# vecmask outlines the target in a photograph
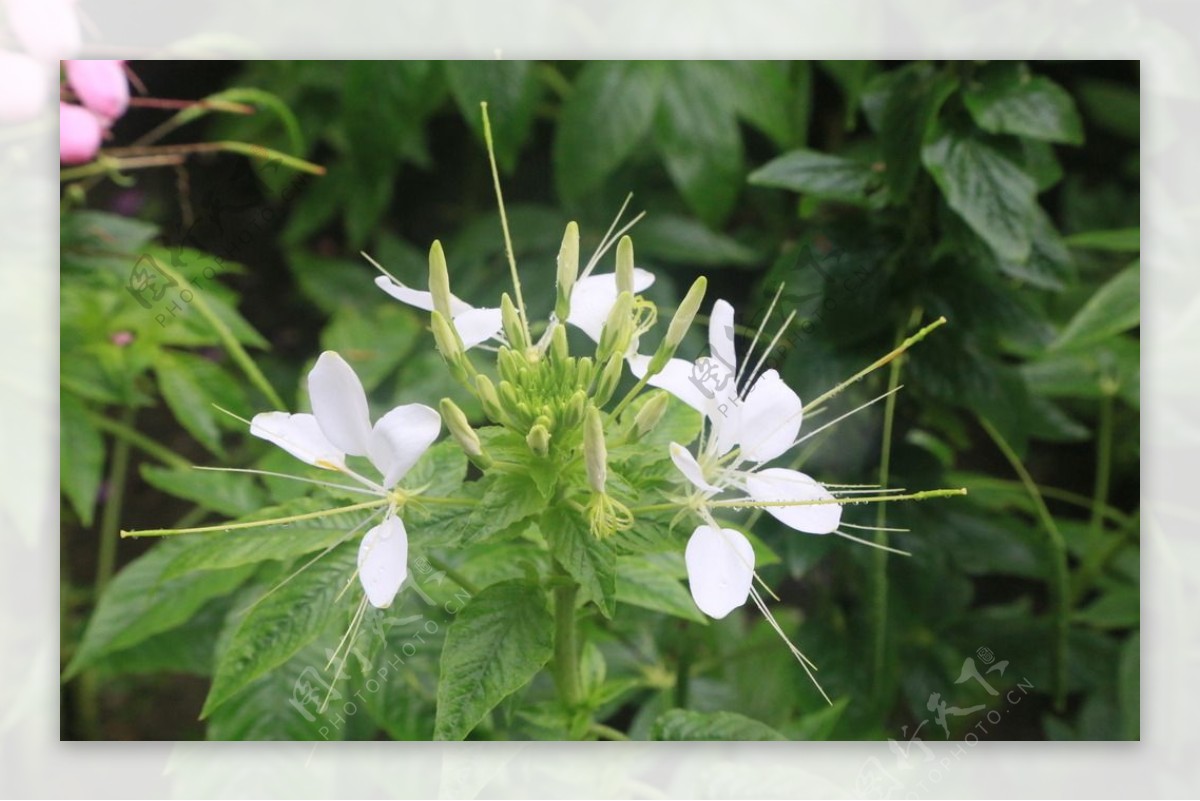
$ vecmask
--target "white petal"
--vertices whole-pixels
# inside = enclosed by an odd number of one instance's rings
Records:
[[[378,525],[368,531],[361,542],[358,554],[358,568],[360,581],[370,604],[377,608],[388,608],[391,604],[407,576],[407,556],[408,546],[405,526],[399,517],[390,514]]]
[[[406,404],[395,408],[383,416],[375,425],[371,433],[368,450],[371,461],[384,477],[383,486],[390,489],[402,478],[436,439],[440,433],[441,419],[437,411],[423,404]]]
[[[731,529],[719,529],[709,526],[701,526],[696,528],[686,547],[685,557],[691,593],[699,609],[711,617],[720,619],[747,601],[753,580],[754,552],[750,543],[741,533]]]
[[[784,501],[832,501],[834,496],[822,485],[803,473],[785,468],[770,468],[745,474],[747,491],[752,499],[759,502]],[[766,511],[789,527],[799,531],[814,534],[826,534],[836,530],[841,520],[842,504],[830,502],[812,505],[765,507]]]
[[[312,466],[344,465],[344,454],[329,442],[312,414],[290,414],[278,411],[257,414],[251,421],[250,433],[275,444]]]
[[[469,349],[488,340],[499,336],[503,326],[501,310],[497,308],[470,308],[460,313],[456,313],[453,319],[453,324],[463,342],[464,348]]]
[[[594,341],[599,342],[603,326],[618,296],[615,272],[598,275],[591,275],[578,281],[572,289],[570,310],[567,321],[584,331]],[[634,276],[634,288],[635,294],[643,291],[655,282],[655,274],[635,267]]]
[[[741,413],[737,436],[743,458],[756,462],[770,461],[790,449],[795,442],[802,423],[802,403],[798,395],[786,385],[775,370],[768,370],[759,377],[741,403]]]
[[[680,472],[696,487],[707,491],[718,492],[720,488],[708,483],[704,478],[703,471],[700,465],[691,453],[685,448],[677,443],[672,442],[669,447],[671,459]]]
[[[404,303],[426,311],[432,311],[434,307],[431,292],[414,289],[397,281],[386,275],[381,275],[375,278],[376,285],[394,298]],[[465,312],[470,311],[473,307],[456,297],[451,295],[451,313],[456,316]]]
[[[367,455],[371,431],[369,411],[366,395],[360,380],[347,362],[334,351],[324,351],[308,375],[308,388],[314,415],[329,441],[348,454],[359,456]]]
[[[720,398],[709,402],[706,414],[710,422],[711,430],[708,447],[714,455],[720,456],[725,454],[738,444],[744,413],[742,405],[731,396]]]
[[[734,344],[734,311],[732,306],[723,299],[718,299],[715,303],[710,317],[709,328],[709,340],[711,356],[717,360],[718,365],[731,375],[736,375],[737,369],[737,362]]]
[[[679,358],[671,358],[661,371],[650,379],[648,383],[652,386],[663,389],[702,414],[707,412],[711,400],[705,396],[705,384],[699,380],[693,363]],[[635,354],[626,358],[632,374],[639,379],[646,373],[651,357]]]

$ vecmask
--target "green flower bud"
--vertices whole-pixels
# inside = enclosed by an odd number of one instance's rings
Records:
[[[525,328],[516,307],[507,293],[503,293],[501,297],[501,303],[502,323],[504,332],[511,348],[518,352],[523,352],[529,345],[525,333]]]
[[[431,247],[429,255],[429,287],[432,297],[434,308],[448,320],[453,318],[451,311],[451,295],[447,265],[440,241],[435,240]]]
[[[594,401],[597,406],[602,406],[608,402],[618,387],[623,372],[624,360],[622,354],[614,354],[603,368],[594,393]]]
[[[497,367],[502,380],[515,384],[519,384],[525,367],[524,359],[512,350],[506,347],[501,347],[497,354]]]
[[[506,380],[501,380],[498,386],[498,390],[502,408],[511,415],[519,412],[519,406],[523,405],[520,400],[512,383]],[[528,406],[526,405],[526,413],[528,413]]]
[[[567,338],[567,332],[564,324],[559,323],[554,326],[550,341],[550,352],[555,361],[561,363],[565,363],[569,358],[569,350]]]
[[[575,385],[584,388],[588,387],[591,383],[595,374],[595,363],[591,357],[582,357],[576,362],[575,369],[576,378]]]
[[[616,280],[618,292],[634,292],[634,255],[632,239],[627,235],[622,237],[618,244],[616,252]]]
[[[642,437],[659,424],[667,408],[669,401],[669,393],[658,391],[651,394],[650,398],[645,402],[635,417],[634,424],[634,429],[638,438]]]
[[[539,424],[533,426],[530,430],[526,438],[526,442],[532,451],[539,456],[545,457],[549,454],[549,450],[551,437],[549,432],[545,426]]]
[[[707,279],[702,276],[697,278],[680,304],[670,323],[666,336],[654,354],[647,368],[647,375],[654,376],[663,369],[673,355],[692,324],[702,302],[706,291]]]
[[[484,451],[476,431],[471,427],[465,415],[459,407],[449,398],[444,398],[439,402],[439,407],[443,420],[451,434],[472,462],[482,469],[490,467],[493,461]]]
[[[587,393],[582,389],[576,391],[566,403],[562,416],[562,423],[565,428],[575,428],[583,421],[587,399]]]
[[[604,493],[607,477],[607,452],[604,436],[603,422],[599,410],[594,406],[588,406],[585,412],[584,423],[584,442],[583,447],[588,480],[593,490],[598,493]]]
[[[613,306],[602,330],[596,353],[596,362],[607,362],[610,356],[616,353],[623,357],[633,335],[632,311],[633,307],[633,294],[627,292],[621,292]]]
[[[493,421],[498,423],[503,420],[503,410],[495,386],[487,376],[478,373],[475,377],[475,387],[485,414]]]
[[[579,269],[579,231],[577,223],[573,221],[567,225],[558,256],[557,269],[557,294],[555,312],[558,319],[565,322],[569,314],[570,308],[570,295],[577,278]]]
[[[464,353],[461,340],[446,316],[434,309],[431,313],[431,329],[438,349],[447,362],[453,365],[460,360]]]

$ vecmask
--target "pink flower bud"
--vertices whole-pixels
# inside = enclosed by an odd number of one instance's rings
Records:
[[[72,56],[81,48],[81,34],[73,0],[5,0],[9,20],[15,36],[28,52],[38,59],[55,61]]]
[[[68,83],[83,104],[90,110],[110,123],[125,113],[129,102],[129,85],[123,69],[123,60],[72,60],[65,62],[65,67]]]
[[[100,146],[102,135],[102,128],[99,120],[92,112],[80,106],[60,102],[60,162],[70,165],[85,163],[95,158]]]
[[[46,67],[25,54],[0,50],[0,122],[17,122],[33,118],[47,105],[50,95],[50,86]]]

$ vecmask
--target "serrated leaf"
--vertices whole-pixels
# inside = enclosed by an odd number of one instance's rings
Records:
[[[682,556],[678,553],[637,556],[621,556],[617,562],[616,589],[617,601],[707,625],[707,619],[696,606],[689,592],[680,581],[676,571],[667,569],[665,561],[678,562],[682,568]]]
[[[253,572],[250,567],[214,572],[195,572],[173,578],[164,577],[165,568],[174,560],[197,544],[180,539],[161,543],[128,564],[110,583],[101,597],[84,633],[80,646],[63,676],[67,680],[100,656],[131,647],[155,635],[172,629],[186,622],[211,599],[225,595],[241,584]]]
[[[674,709],[666,712],[657,719],[652,730],[652,739],[659,741],[705,741],[709,740],[736,741],[740,740],[755,741],[779,741],[788,739],[767,725],[739,714],[730,712],[705,713],[679,709]]]
[[[554,171],[559,194],[566,198],[579,198],[594,190],[627,158],[650,129],[659,101],[663,79],[663,64],[655,62],[593,61],[585,64],[578,74],[571,95],[562,108],[553,146]]]
[[[540,587],[523,581],[506,581],[486,587],[461,610],[448,630],[442,654],[435,736],[439,740],[462,740],[500,702],[530,682],[553,655],[554,623],[545,595]]]
[[[214,403],[239,415],[247,411],[248,401],[239,384],[219,365],[205,358],[188,353],[160,351],[154,364],[160,390],[164,399],[179,423],[203,445],[220,457],[224,453],[220,440],[221,434],[216,415],[224,416],[213,407]]]
[[[1099,288],[1069,322],[1053,346],[1056,349],[1081,349],[1107,340],[1140,325],[1140,266],[1135,263],[1119,273]]]
[[[1036,184],[1033,179],[998,151],[978,138],[948,128],[940,131],[922,150],[922,160],[942,192],[949,206],[978,234],[988,243],[1000,258],[1022,261],[1028,258],[1031,248],[1031,231],[1036,203]]]
[[[337,616],[344,613],[348,604],[336,604],[335,600],[356,570],[357,543],[348,543],[329,553],[277,588],[246,612],[218,659],[213,683],[201,714],[205,718],[256,679],[286,662],[325,631]],[[200,575],[225,575],[223,571]]]
[[[851,159],[805,149],[800,149],[780,156],[751,173],[747,181],[754,185],[781,188],[810,195],[817,198],[867,206],[881,205],[884,183],[882,174],[872,169],[871,165]]]
[[[550,552],[558,562],[580,586],[583,599],[594,602],[604,616],[611,619],[615,610],[616,555],[609,544],[599,540],[591,533],[587,524],[578,514],[566,508],[556,507],[548,510],[541,516],[540,529],[550,545]]]
[[[60,395],[60,480],[62,491],[78,516],[83,527],[91,527],[100,485],[102,480],[105,456],[103,439],[100,433],[89,420],[86,406],[73,394],[64,390]]]
[[[485,485],[482,497],[470,516],[468,525],[463,533],[463,544],[470,544],[481,541],[494,534],[504,531],[514,524],[540,513],[545,505],[545,501],[528,475],[520,472],[494,472],[480,481]]]
[[[216,741],[325,741],[342,739],[346,729],[340,710],[345,708],[345,683],[341,682],[329,692],[330,672],[323,671],[328,658],[321,644],[313,643],[279,666],[256,680],[209,716],[206,739]],[[319,711],[327,696],[330,703],[325,715]]]
[[[878,75],[868,83],[863,94],[862,102],[868,121],[879,136],[881,152],[885,165],[883,177],[889,188],[889,197],[897,203],[907,196],[920,170],[921,147],[934,123],[941,107],[957,87],[957,79],[948,73],[926,64],[917,63]]]
[[[454,60],[443,62],[452,96],[459,107],[464,119],[474,132],[479,142],[483,143],[483,129],[480,102],[487,102],[497,161],[503,170],[510,171],[514,168],[519,150],[529,136],[542,92],[542,83],[537,77],[534,62],[501,60],[477,61]]]
[[[192,501],[207,509],[232,517],[249,514],[261,508],[265,502],[264,493],[250,475],[186,468],[171,468],[145,463],[140,466],[141,477],[153,487],[180,498]]]
[[[741,138],[731,105],[727,85],[708,62],[669,62],[667,66],[660,104],[654,122],[655,140],[669,174],[689,207],[708,224],[716,226],[727,216],[737,198],[743,171]]]
[[[976,124],[989,133],[1018,135],[1046,141],[1078,145],[1083,143],[1083,126],[1071,96],[1062,87],[1045,77],[1032,77],[1022,68],[1008,64],[993,65],[967,87],[962,99]]]

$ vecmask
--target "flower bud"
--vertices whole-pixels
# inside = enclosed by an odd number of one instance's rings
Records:
[[[100,148],[103,132],[100,122],[93,113],[83,107],[72,104],[60,103],[60,160],[63,164],[72,165],[86,163],[95,158]]]
[[[434,309],[431,313],[431,328],[438,349],[446,360],[452,364],[459,360],[463,354],[462,343],[457,333],[446,316]]]
[[[629,292],[621,292],[611,310],[602,330],[596,353],[596,362],[607,362],[610,356],[615,353],[623,357],[633,335],[633,323],[632,319],[633,295]]]
[[[595,374],[595,363],[591,357],[582,357],[576,361],[575,366],[576,382],[576,386],[585,388],[590,386]]]
[[[526,442],[532,451],[539,456],[545,457],[549,454],[550,440],[550,434],[546,427],[540,424],[536,424],[530,430],[526,438]]]
[[[566,363],[569,358],[569,349],[565,325],[559,323],[554,326],[550,341],[550,352],[553,359],[559,363]]]
[[[605,365],[597,383],[594,395],[594,403],[598,406],[602,406],[608,402],[618,387],[623,372],[624,360],[622,354],[614,354]]]
[[[701,275],[692,285],[677,309],[671,321],[666,335],[653,356],[647,370],[647,375],[654,376],[663,369],[675,352],[690,328],[706,292],[707,279]]]
[[[526,407],[523,413],[528,413],[529,411],[527,404],[523,404],[520,400],[512,383],[506,380],[501,380],[497,388],[502,408],[510,414],[521,412],[521,405]]]
[[[618,292],[634,293],[634,256],[632,239],[627,235],[622,237],[618,244],[616,252],[616,282]]]
[[[492,464],[492,460],[483,450],[482,445],[476,432],[470,425],[465,415],[459,407],[449,398],[443,398],[440,402],[439,407],[443,420],[451,434],[467,456],[481,469],[486,469]]]
[[[68,84],[85,107],[104,120],[106,127],[125,113],[129,103],[129,83],[124,71],[124,62],[120,60],[69,60],[64,62]]]
[[[434,240],[429,253],[429,288],[432,298],[434,309],[448,320],[454,319],[451,309],[451,295],[447,265],[440,241]]]
[[[579,231],[577,223],[573,221],[567,225],[558,256],[557,267],[557,294],[555,312],[558,319],[565,322],[569,316],[571,292],[577,279],[579,267]]]
[[[585,410],[587,403],[587,393],[581,389],[575,392],[566,403],[562,415],[562,424],[564,428],[575,428],[583,421]]]
[[[585,412],[584,421],[584,442],[583,447],[588,480],[593,490],[598,493],[604,493],[607,477],[607,453],[604,436],[603,422],[599,410],[594,406],[588,406]]]
[[[488,377],[480,373],[475,376],[475,386],[477,394],[484,412],[492,421],[498,423],[503,420],[503,413],[498,395],[494,385]]]
[[[503,293],[501,297],[501,315],[503,328],[506,337],[511,348],[518,352],[524,352],[529,345],[525,332],[525,328],[516,307],[507,293]]]
[[[668,406],[670,397],[668,393],[663,391],[657,391],[652,394],[639,410],[634,419],[634,429],[638,438],[643,437],[659,424]]]

